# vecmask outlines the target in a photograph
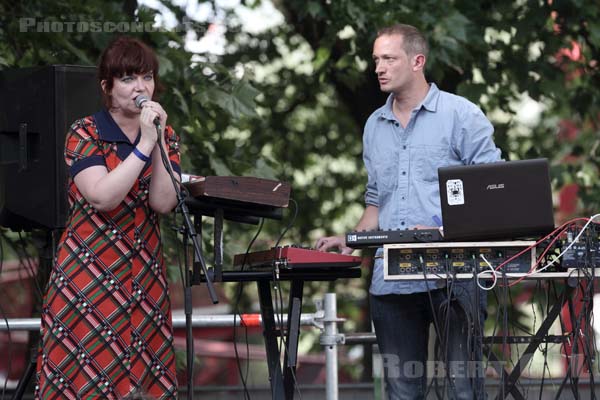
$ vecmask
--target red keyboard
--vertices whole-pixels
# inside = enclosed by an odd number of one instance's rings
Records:
[[[338,253],[322,252],[314,249],[291,246],[284,247],[274,247],[269,250],[254,252],[246,254],[238,254],[234,256],[233,267],[241,267],[245,268],[266,267],[277,267],[283,269],[292,269],[305,268],[309,269],[324,268],[349,268],[359,266],[362,260],[359,256],[343,255]]]

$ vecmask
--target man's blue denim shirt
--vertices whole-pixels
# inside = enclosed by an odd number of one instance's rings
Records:
[[[500,161],[501,153],[492,140],[493,127],[479,107],[462,97],[441,91],[432,83],[425,99],[412,112],[407,126],[403,127],[392,112],[393,94],[389,96],[384,106],[374,111],[366,122],[363,138],[363,157],[368,175],[365,198],[366,205],[378,206],[379,230],[409,229],[417,225],[437,226],[441,216],[437,169],[443,166],[479,164]],[[426,283],[422,281],[384,281],[383,258],[376,258],[370,292],[375,295],[394,294],[404,294],[427,291]],[[382,256],[382,249],[378,249],[377,255]]]

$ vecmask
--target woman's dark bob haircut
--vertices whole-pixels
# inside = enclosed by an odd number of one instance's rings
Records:
[[[99,60],[98,67],[98,77],[101,89],[103,102],[107,108],[111,108],[111,97],[109,93],[112,91],[114,78],[120,78],[127,75],[136,74],[144,74],[149,72],[153,73],[155,84],[155,95],[152,97],[156,98],[156,94],[162,91],[162,86],[158,78],[159,66],[158,58],[153,50],[140,40],[127,36],[121,36],[113,40],[103,52]],[[104,90],[102,90],[102,81],[106,81]]]

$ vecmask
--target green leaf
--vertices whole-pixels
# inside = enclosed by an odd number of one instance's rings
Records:
[[[309,1],[306,5],[306,12],[311,16],[314,18],[324,15],[323,7],[319,2],[315,1]]]
[[[212,168],[218,176],[229,176],[233,175],[231,171],[221,159],[216,157],[211,157],[210,160],[210,164]]]
[[[77,47],[72,43],[64,36],[60,36],[60,39],[65,48],[75,55],[79,60],[81,64],[86,65],[94,65],[95,63],[90,60],[83,50]]]
[[[447,33],[462,42],[467,42],[467,28],[470,24],[470,22],[464,15],[457,11],[454,11],[446,17],[443,21],[444,25],[448,28]]]
[[[588,28],[590,35],[590,41],[598,48],[600,48],[600,24],[594,21],[594,22],[590,21]]]
[[[256,162],[256,164],[252,172],[252,176],[253,176],[265,179],[270,179],[277,180],[277,174],[276,170],[272,167],[263,159],[259,158]]]
[[[161,77],[162,77],[172,72],[174,67],[173,64],[170,59],[160,54],[159,53],[158,58],[160,67],[160,71],[159,72]]]
[[[203,97],[216,104],[229,113],[234,119],[238,119],[248,115],[252,117],[257,115],[255,107],[256,107],[254,100],[257,94],[256,90],[250,85],[240,81],[233,89],[231,93],[228,93],[223,90],[217,88],[213,88],[209,91],[208,96]]]
[[[190,111],[187,102],[184,98],[180,90],[175,87],[172,87],[171,90],[177,99],[179,103],[179,107],[183,112],[186,116],[190,114]]]
[[[320,70],[325,63],[329,60],[331,55],[331,51],[329,48],[323,47],[319,47],[316,52],[314,59],[312,63],[315,70]]]

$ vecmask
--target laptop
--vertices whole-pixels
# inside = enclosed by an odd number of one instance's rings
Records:
[[[439,184],[444,236],[445,241],[467,240],[478,241],[494,239],[508,240],[543,236],[554,229],[553,207],[548,163],[547,159],[532,159],[463,166],[442,167],[438,169]]]

